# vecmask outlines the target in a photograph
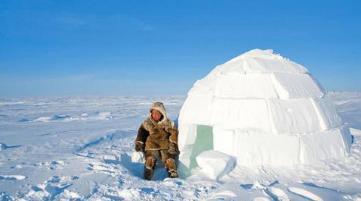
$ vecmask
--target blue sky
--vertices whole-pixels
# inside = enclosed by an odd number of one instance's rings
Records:
[[[66,1],[48,0],[0,0],[0,97],[48,96],[99,95],[150,95],[185,94],[195,81],[203,77],[214,67],[244,52],[254,48],[271,49],[307,67],[327,90],[361,90],[361,1],[261,1],[257,0],[243,1],[218,0],[198,1],[183,1],[169,0],[159,1],[109,0],[105,1],[85,0],[70,0]]]

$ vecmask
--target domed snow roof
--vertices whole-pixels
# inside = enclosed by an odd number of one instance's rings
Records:
[[[285,158],[291,159],[280,147],[289,148],[289,153],[293,153],[291,163],[305,163],[310,162],[312,158],[316,160],[329,157],[344,156],[348,149],[349,144],[349,135],[342,131],[342,122],[331,103],[324,98],[324,91],[305,67],[279,55],[270,50],[263,50],[255,49],[238,56],[223,64],[215,67],[207,76],[195,83],[188,93],[187,98],[181,109],[179,117],[179,127],[180,131],[179,138],[180,147],[183,152],[183,159],[194,155],[189,151],[196,141],[198,133],[197,129],[199,125],[209,126],[213,149],[236,156],[243,162],[247,164],[247,159],[250,164],[283,164]],[[307,144],[306,140],[317,143],[307,149],[303,149]],[[279,144],[288,143],[291,147],[285,147]],[[313,136],[318,136],[318,140],[313,141]],[[311,155],[319,151],[319,155]],[[260,147],[265,149],[263,154]],[[338,151],[333,151],[336,146]],[[311,150],[310,155],[306,150]],[[324,135],[330,132],[334,134]],[[335,143],[329,143],[333,139]],[[310,136],[306,138],[301,136]]]
[[[249,73],[270,73],[274,72],[293,73],[305,73],[309,72],[302,66],[283,57],[278,54],[274,54],[272,50],[266,50],[254,49],[234,58],[220,66],[214,70],[218,72],[224,74],[234,74],[238,73],[242,74]]]
[[[218,97],[241,98],[279,98],[284,99],[302,97],[323,97],[323,90],[309,74],[306,68],[277,54],[274,54],[272,50],[263,50],[255,49],[238,56],[223,64],[216,67],[204,78],[196,82],[189,93],[207,93],[212,94]]]

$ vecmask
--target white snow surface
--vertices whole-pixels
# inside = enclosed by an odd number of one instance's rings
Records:
[[[238,56],[223,64],[216,67],[204,78],[196,82],[190,90],[179,115],[179,128],[180,132],[179,143],[181,152],[180,159],[184,171],[188,171],[197,166],[195,159],[202,151],[215,150],[237,158],[237,165],[253,167],[264,165],[290,167],[300,164],[312,164],[319,163],[325,160],[339,159],[347,157],[350,151],[351,136],[347,127],[338,115],[333,104],[324,95],[324,90],[312,76],[306,68],[269,50],[263,50],[255,49]],[[207,141],[207,137],[213,139]]]
[[[166,173],[160,164],[156,169],[154,181],[146,181],[142,179],[143,163],[132,162],[135,135],[139,125],[148,114],[148,109],[153,101],[163,101],[172,119],[176,119],[185,97],[180,96],[158,97],[97,97],[35,98],[18,99],[0,98],[0,200],[165,200],[313,200],[361,200],[361,93],[349,92],[335,92],[327,95],[336,105],[339,113],[346,125],[352,127],[353,142],[349,157],[337,160],[326,161],[319,164],[299,165],[293,168],[282,168],[265,166],[254,168],[239,166],[217,181],[208,178],[200,168],[194,168],[192,176],[175,179],[166,178]],[[97,114],[111,114],[111,118],[89,118],[73,121],[56,120],[48,121],[33,121],[41,117],[53,117],[57,115],[64,115],[68,117],[82,117],[85,112],[89,116],[97,116]],[[233,138],[224,138],[225,141]]]

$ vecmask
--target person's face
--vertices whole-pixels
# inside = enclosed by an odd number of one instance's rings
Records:
[[[159,111],[153,109],[151,112],[151,116],[153,120],[158,121],[156,122],[160,121],[160,120],[162,116],[162,115]]]

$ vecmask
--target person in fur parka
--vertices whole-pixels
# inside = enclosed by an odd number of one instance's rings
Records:
[[[156,163],[157,159],[161,159],[167,170],[169,177],[173,178],[178,177],[176,163],[175,159],[179,153],[177,144],[178,140],[178,130],[172,121],[168,119],[166,111],[163,103],[159,102],[154,102],[151,107],[149,117],[147,117],[139,127],[137,136],[135,142],[135,150],[143,152],[145,157],[144,178],[148,180],[152,179],[154,170]]]

